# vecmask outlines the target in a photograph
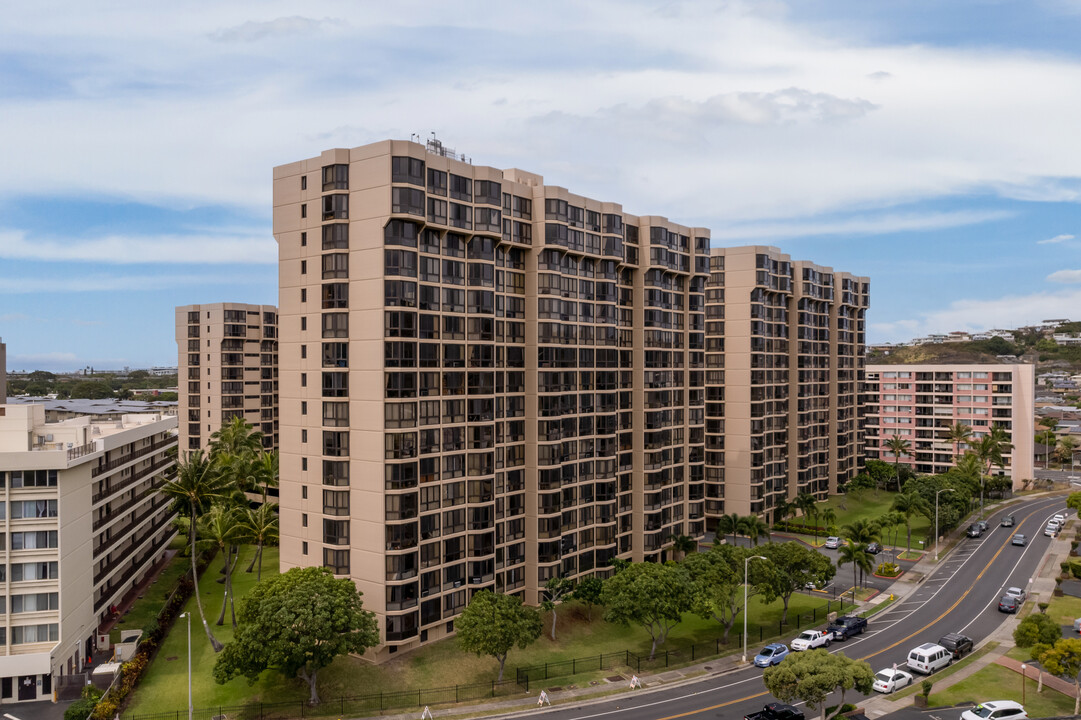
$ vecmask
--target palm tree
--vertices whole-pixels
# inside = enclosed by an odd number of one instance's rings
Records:
[[[266,504],[269,488],[279,486],[279,455],[277,451],[273,451],[263,453],[259,456],[256,468],[255,476],[258,483],[262,483],[263,487],[263,502]]]
[[[730,534],[734,537],[738,535],[741,529],[740,524],[741,517],[735,513],[723,515],[718,519],[718,532],[721,532],[722,537]]]
[[[780,522],[784,522],[789,518],[794,515],[798,508],[794,503],[790,502],[786,499],[782,498],[774,505],[775,513],[774,517]]]
[[[265,546],[277,544],[279,537],[278,505],[273,503],[265,503],[256,508],[245,508],[240,520],[239,526],[241,538],[244,542],[256,545],[256,552],[246,572],[252,572],[253,566],[258,562],[257,582],[261,580],[261,573],[263,550]]]
[[[215,652],[220,652],[223,646],[212,634],[206,620],[199,596],[198,585],[196,540],[199,517],[209,512],[213,504],[228,497],[231,491],[228,481],[218,470],[213,462],[199,449],[188,454],[177,466],[176,477],[162,486],[162,492],[173,500],[173,509],[190,517],[189,539],[191,548],[191,568],[195,599],[206,634]]]
[[[757,515],[748,515],[740,519],[742,533],[752,540],[755,547],[759,538],[764,535],[769,539],[769,525]]]
[[[852,543],[865,545],[871,542],[881,541],[880,528],[876,522],[863,519],[859,519],[842,527],[841,530],[845,537]]]
[[[891,436],[885,444],[885,448],[894,455],[895,475],[898,492],[901,492],[901,487],[899,471],[899,458],[903,455],[907,456],[911,454],[911,444],[905,439],[899,436]]]
[[[231,578],[236,562],[233,556],[233,548],[240,540],[240,528],[236,510],[222,505],[215,505],[210,512],[201,518],[200,526],[201,544],[205,547],[213,547],[225,555],[225,570],[224,577],[225,591],[222,608],[216,625],[223,625],[227,608],[230,607],[233,596]],[[233,626],[236,628],[235,603],[232,603],[233,610],[232,615]]]
[[[215,458],[221,455],[227,456],[256,455],[263,451],[263,433],[254,429],[243,417],[234,417],[231,422],[223,426],[211,435],[210,450],[211,457]]]
[[[837,520],[837,513],[835,509],[831,507],[827,507],[821,511],[820,516],[828,534],[831,528],[835,527]]]
[[[855,589],[858,585],[857,576],[857,570],[862,570],[867,561],[867,555],[864,544],[847,543],[839,548],[839,552],[837,564],[839,568],[845,564],[851,563],[853,567],[853,594],[855,594]]]
[[[816,501],[813,495],[806,492],[798,494],[792,503],[800,510],[806,530],[806,523],[814,511]]]
[[[991,428],[990,432],[969,444],[973,452],[980,461],[981,467],[980,485],[981,489],[981,519],[984,513],[984,477],[990,474],[991,467],[997,464],[1000,468],[1004,466],[1003,455],[1012,449],[1012,445],[1009,441],[1009,435],[1000,425],[996,424]]]
[[[924,513],[928,505],[926,500],[915,491],[910,491],[896,496],[892,505],[892,509],[903,516],[907,532],[907,552],[911,554],[911,518],[913,514]]]
[[[698,545],[697,540],[691,537],[685,535],[671,536],[673,553],[678,553],[681,559],[685,558],[689,553],[697,551]]]
[[[964,423],[958,422],[946,428],[945,439],[954,445],[953,454],[956,459],[959,453],[959,446],[963,444],[966,446],[972,437],[972,428]]]

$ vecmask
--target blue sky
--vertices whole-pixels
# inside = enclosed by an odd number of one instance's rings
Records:
[[[901,341],[928,332],[1015,326],[1053,317],[1081,318],[1081,47],[1081,0],[966,0],[683,2],[592,0],[588,3],[280,2],[45,2],[7,7],[0,29],[0,131],[5,139],[0,175],[0,328],[11,370],[138,367],[176,364],[173,307],[198,302],[276,303],[276,247],[271,234],[271,168],[336,147],[432,132],[479,164],[524,168],[583,195],[621,203],[626,210],[712,228],[715,245],[773,244],[796,257],[871,277],[870,341]]]

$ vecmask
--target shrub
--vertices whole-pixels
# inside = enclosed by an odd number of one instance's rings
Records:
[[[66,708],[63,716],[64,720],[85,720],[95,708],[97,701],[83,698],[75,701]]]
[[[921,691],[924,698],[926,698],[930,695],[933,684],[931,680],[927,679],[922,681],[921,686]]]
[[[1075,563],[1070,565],[1070,571],[1074,578],[1081,579],[1081,563]]]
[[[894,577],[900,574],[901,570],[897,564],[889,562],[882,562],[877,566],[876,574],[881,576]]]

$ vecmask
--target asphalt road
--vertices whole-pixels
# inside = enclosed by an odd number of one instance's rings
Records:
[[[1042,532],[1048,518],[1065,507],[1064,497],[1032,500],[998,512],[989,518],[993,528],[980,539],[964,539],[938,570],[903,602],[873,617],[865,633],[847,641],[834,643],[830,650],[868,661],[874,670],[904,664],[909,650],[924,642],[934,642],[948,632],[963,632],[978,642],[993,632],[1006,618],[996,608],[1003,589],[1017,585],[1027,590],[1050,543]],[[696,715],[706,718],[741,718],[772,701],[761,680],[762,670],[753,667],[705,678],[701,681],[649,693],[624,695],[604,704],[558,707],[544,715],[557,720],[582,720],[620,716],[621,720],[665,720]],[[1000,528],[997,521],[1006,513],[1013,514],[1018,524],[1011,528]],[[1024,547],[1011,546],[1012,535],[1019,532],[1028,535],[1030,542]],[[859,703],[859,695],[851,691],[845,695],[848,702]],[[817,713],[807,712],[808,717],[817,717]],[[917,684],[924,677],[915,674]],[[837,694],[830,701],[836,704]]]

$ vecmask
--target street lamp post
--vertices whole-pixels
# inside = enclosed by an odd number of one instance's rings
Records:
[[[1026,665],[1022,663],[1021,667],[1022,673],[1022,705],[1024,705],[1025,701],[1026,672]]]
[[[939,495],[943,492],[952,491],[952,488],[944,488],[937,491],[935,495],[935,557],[936,563],[939,559],[939,534],[940,536],[939,527]]]
[[[180,617],[187,618],[187,635],[188,657],[187,667],[188,675],[188,720],[193,720],[192,685],[191,662],[191,616],[190,611],[181,614]]]
[[[748,612],[748,577],[749,561],[753,559],[761,559],[766,560],[767,558],[763,556],[750,556],[745,559],[744,605],[743,607],[744,617],[743,649],[742,662],[747,662],[748,626],[747,620]]]

